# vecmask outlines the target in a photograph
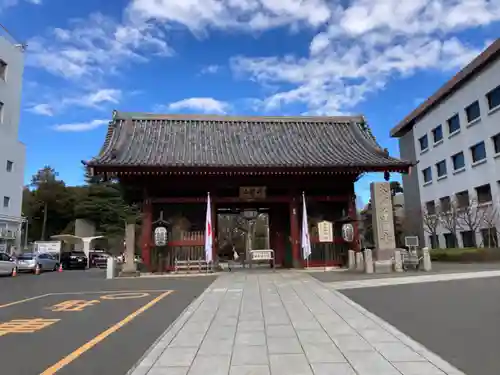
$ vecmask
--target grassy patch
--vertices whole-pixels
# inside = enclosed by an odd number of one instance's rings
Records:
[[[500,249],[496,248],[459,248],[455,249],[434,249],[430,250],[431,259],[434,261],[451,262],[473,263],[478,262],[485,262],[500,261]]]

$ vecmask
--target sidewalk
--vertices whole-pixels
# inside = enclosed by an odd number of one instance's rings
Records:
[[[462,375],[464,374],[411,339],[336,291],[329,290],[306,273],[294,272],[276,272],[257,274],[234,273],[221,275],[178,319],[174,324],[153,346],[136,367],[128,373],[134,375],[271,375]]]

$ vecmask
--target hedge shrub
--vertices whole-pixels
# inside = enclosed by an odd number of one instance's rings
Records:
[[[430,253],[432,261],[453,262],[461,262],[465,263],[482,262],[500,261],[500,248],[459,248],[455,249],[431,249]]]

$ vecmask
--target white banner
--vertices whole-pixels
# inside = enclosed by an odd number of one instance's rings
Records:
[[[207,196],[206,220],[205,229],[205,261],[209,262],[213,261],[212,251],[213,245],[213,234],[212,219],[211,204],[210,193],[208,193]]]
[[[302,224],[302,232],[301,243],[303,259],[307,259],[310,255],[312,251],[311,248],[308,225],[307,216],[307,211],[305,197],[304,192],[303,195],[303,201]]]

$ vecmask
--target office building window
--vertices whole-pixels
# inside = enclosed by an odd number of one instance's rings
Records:
[[[455,236],[451,233],[446,233],[444,234],[445,244],[446,248],[456,248],[457,246],[457,242]]]
[[[466,191],[463,191],[456,193],[456,199],[458,208],[463,208],[468,207],[470,202],[468,190],[464,190]]]
[[[447,161],[443,160],[437,163],[436,164],[436,168],[437,176],[440,177],[447,175],[447,169],[446,162]]]
[[[484,184],[486,185],[479,186],[475,188],[478,203],[485,203],[492,202],[492,195],[491,188],[490,184]]]
[[[427,214],[432,215],[436,214],[436,206],[434,201],[430,201],[426,202],[426,208]]]
[[[436,249],[439,248],[439,240],[437,235],[429,235],[428,238],[429,238],[429,242],[431,246],[432,249]]]
[[[443,139],[443,134],[442,125],[440,125],[438,126],[432,130],[433,140],[435,144]]]
[[[6,80],[7,70],[7,63],[3,60],[0,59],[0,79],[1,79],[5,81]]]
[[[4,196],[3,201],[3,206],[4,208],[8,208],[10,205],[10,197]]]
[[[463,168],[465,167],[465,160],[463,152],[460,152],[452,156],[453,167],[455,171]]]
[[[8,172],[12,172],[13,168],[13,164],[15,163],[11,162],[13,161],[7,160],[6,165],[6,171]]]
[[[473,163],[478,162],[485,159],[486,157],[486,153],[485,144],[484,142],[480,142],[470,148]]]
[[[494,145],[494,150],[495,154],[496,154],[500,153],[500,133],[495,135],[492,137],[493,147]]]
[[[471,104],[465,109],[466,115],[467,120],[469,123],[480,117],[480,108],[479,103],[480,102],[476,101],[475,102]]]
[[[484,228],[480,230],[483,244],[484,247],[490,248],[494,248],[498,247],[498,242],[497,231],[496,227],[492,227],[490,228]]]
[[[488,105],[490,110],[500,106],[500,86],[498,86],[487,94],[486,93],[487,102],[488,100]]]
[[[473,231],[462,231],[461,233],[463,245],[464,248],[467,248],[476,247],[476,243],[475,232]]]
[[[424,178],[424,183],[430,182],[432,179],[432,172],[431,167],[429,167],[422,170],[423,180]]]
[[[428,137],[429,136],[425,135],[420,138],[419,137],[420,150],[422,151],[426,151],[424,150],[428,149]]]
[[[449,134],[451,134],[459,130],[460,128],[460,124],[459,115],[457,114],[447,120]]]
[[[440,207],[442,212],[447,212],[451,210],[451,200],[449,196],[446,196],[439,199],[440,203]]]

